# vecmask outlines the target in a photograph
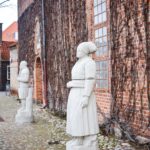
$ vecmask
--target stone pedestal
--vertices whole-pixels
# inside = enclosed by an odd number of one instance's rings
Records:
[[[33,106],[32,99],[33,88],[29,88],[28,98],[27,96],[26,101],[26,108],[24,109],[19,109],[16,115],[15,119],[17,124],[29,123],[33,122],[33,111],[32,104]]]
[[[68,142],[66,145],[66,150],[98,150],[98,144],[93,145],[89,146],[85,145],[75,146],[77,145],[72,145]]]

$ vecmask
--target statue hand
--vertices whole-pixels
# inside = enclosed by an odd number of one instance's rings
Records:
[[[89,97],[88,96],[84,96],[81,103],[82,108],[84,108],[88,106],[88,101]]]
[[[67,84],[67,88],[71,88],[72,86],[71,87],[71,82],[70,80]]]

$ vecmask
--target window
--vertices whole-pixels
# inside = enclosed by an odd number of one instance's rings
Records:
[[[98,88],[104,88],[104,89],[108,88],[108,61],[97,61],[96,64],[96,81],[97,79],[96,86]]]
[[[13,37],[17,42],[18,39],[18,32],[14,32]]]
[[[107,20],[106,13],[106,0],[94,0],[94,23],[95,25],[106,21]]]
[[[36,49],[40,49],[41,47],[41,42],[40,29],[40,24],[38,18],[37,21],[35,31],[35,41]]]
[[[10,66],[7,66],[7,80],[10,80]]]
[[[107,34],[107,27],[101,27],[103,28],[98,28],[100,29],[95,30],[95,42],[98,48],[97,52],[96,53],[97,56],[107,55],[108,53],[108,49]]]
[[[108,71],[109,66],[109,62],[108,57],[109,57],[108,52],[108,40],[107,35],[108,37],[107,29],[107,25],[105,24],[107,20],[107,13],[106,0],[94,0],[94,16],[95,34],[95,42],[97,46],[98,50],[96,52],[97,59],[96,64],[97,69],[96,70],[96,87],[102,89],[108,89],[109,69]],[[100,25],[100,27],[98,26],[96,25]],[[103,57],[104,55],[105,57]],[[105,58],[105,60],[103,59]]]

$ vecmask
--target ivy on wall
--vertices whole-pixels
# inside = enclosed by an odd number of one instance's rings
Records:
[[[147,130],[150,125],[149,115],[150,109],[150,65],[150,50],[149,43],[148,12],[149,0],[139,0],[141,1],[134,0],[130,1],[124,0],[116,0],[114,1],[110,1],[110,31],[111,45],[110,43],[111,49],[111,65],[112,69],[111,88],[113,102],[112,105],[112,118],[119,122],[121,120],[124,122],[131,124],[134,123],[141,129],[142,132],[148,131]]]

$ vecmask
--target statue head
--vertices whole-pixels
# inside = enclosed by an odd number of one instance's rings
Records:
[[[27,62],[25,61],[21,61],[20,64],[20,69],[26,68],[27,66]]]
[[[77,58],[81,58],[92,53],[96,52],[97,49],[96,45],[92,42],[82,42],[82,43],[78,45],[77,49],[77,53],[76,54]]]

